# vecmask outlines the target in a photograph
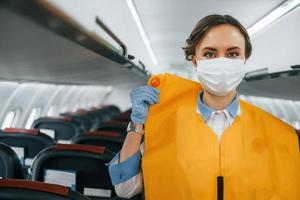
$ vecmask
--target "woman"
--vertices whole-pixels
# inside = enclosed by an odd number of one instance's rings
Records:
[[[118,196],[128,198],[145,191],[146,200],[176,199],[180,200],[201,199],[209,200],[216,199],[251,199],[300,199],[299,156],[299,148],[296,134],[293,128],[262,110],[239,99],[236,89],[245,75],[245,63],[251,54],[252,49],[248,33],[244,27],[233,17],[226,15],[210,15],[205,17],[198,22],[187,40],[187,44],[184,48],[186,59],[193,62],[200,84],[168,74],[155,76],[150,79],[150,84],[157,87],[145,86],[139,87],[131,92],[132,112],[127,136],[121,150],[111,162],[109,167],[110,175]],[[144,131],[144,123],[146,127],[145,141],[141,144]]]

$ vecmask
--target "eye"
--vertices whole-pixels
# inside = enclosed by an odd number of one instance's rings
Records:
[[[227,57],[232,58],[238,57],[239,55],[239,53],[235,52],[231,52],[227,54]]]
[[[202,55],[207,58],[212,58],[216,57],[214,53],[212,52],[207,52]]]

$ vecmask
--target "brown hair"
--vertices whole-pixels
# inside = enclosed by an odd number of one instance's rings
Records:
[[[245,55],[246,59],[249,58],[252,52],[252,47],[249,36],[246,29],[244,27],[240,22],[231,16],[229,15],[224,15],[212,14],[214,15],[209,15],[201,19],[196,25],[192,31],[189,37],[186,41],[186,46],[182,48],[184,51],[187,60],[191,61],[191,57],[195,54],[196,46],[198,43],[210,29],[218,25],[227,24],[231,25],[239,29],[245,40]]]

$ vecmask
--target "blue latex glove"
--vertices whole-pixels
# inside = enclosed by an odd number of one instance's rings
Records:
[[[145,121],[148,113],[149,107],[152,104],[158,103],[159,101],[159,90],[153,87],[147,86],[141,86],[131,91],[130,95],[132,106],[131,120],[135,123],[138,124],[144,124]]]

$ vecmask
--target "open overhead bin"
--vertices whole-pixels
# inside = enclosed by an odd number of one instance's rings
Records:
[[[138,62],[133,62],[134,57],[128,55],[126,46],[100,19],[95,17],[95,23],[118,44],[121,48],[116,48],[105,40],[101,36],[87,30],[63,12],[45,1],[19,0],[0,0],[0,24],[1,28],[0,35],[0,79],[4,80],[21,81],[32,81],[52,83],[100,85],[114,85],[130,83],[144,83],[149,75],[144,66]]]
[[[240,94],[253,96],[257,96],[273,98],[286,99],[298,101],[300,100],[300,69],[299,65],[291,66],[291,70],[272,73],[268,73],[266,68],[258,71],[247,73],[245,78],[238,89]]]

